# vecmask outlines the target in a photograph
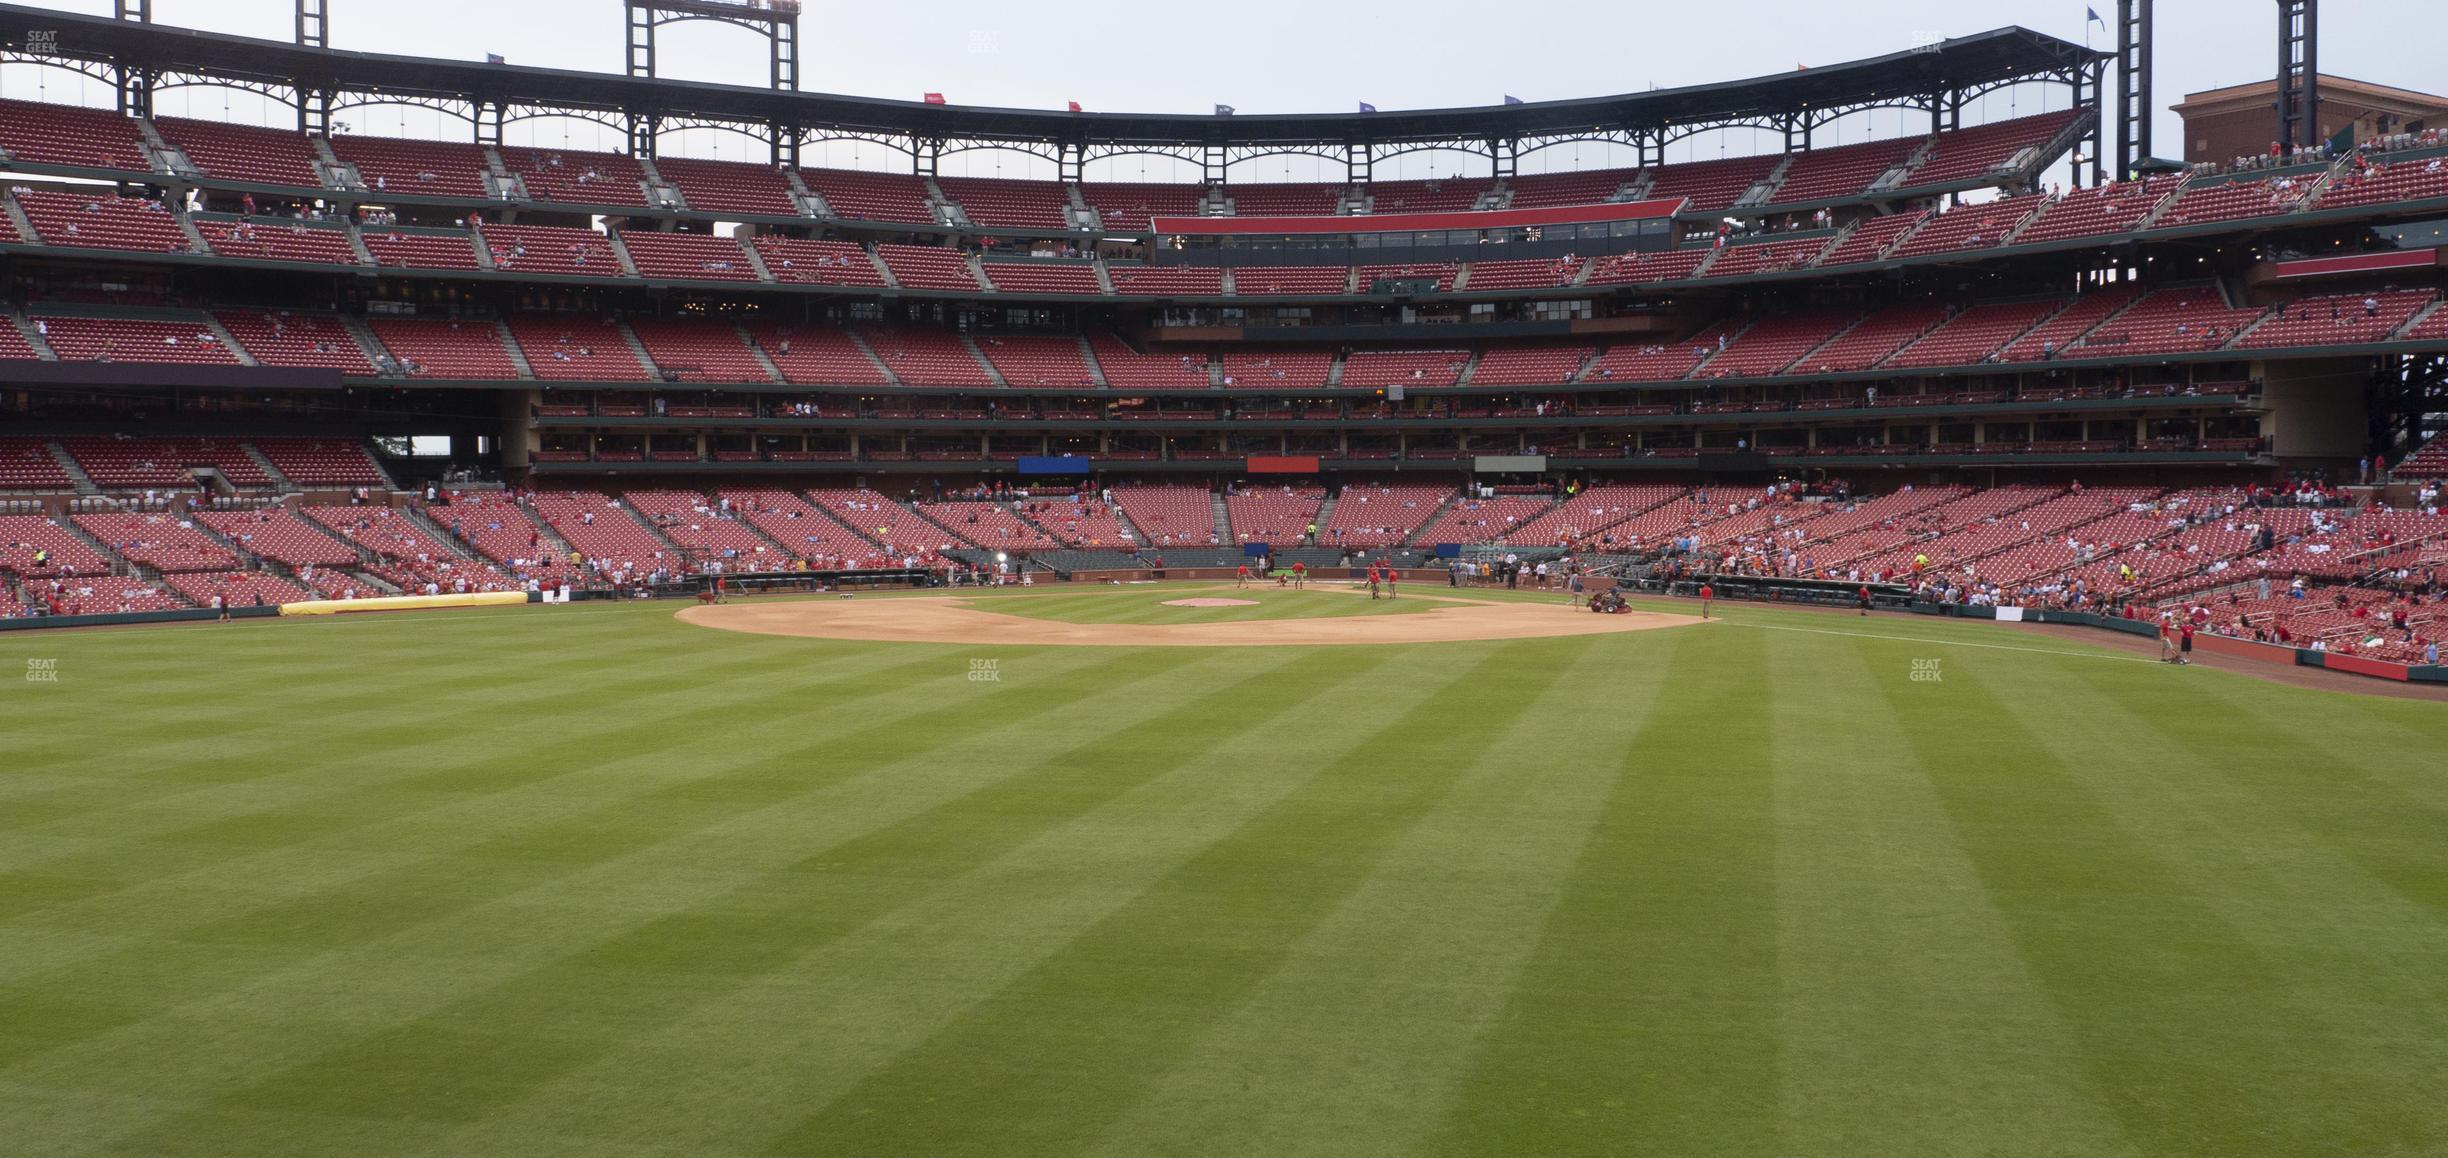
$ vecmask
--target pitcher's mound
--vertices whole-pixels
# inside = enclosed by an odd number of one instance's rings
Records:
[[[1449,598],[1432,599],[1436,609],[1416,614],[1178,624],[1069,623],[1003,614],[988,610],[995,600],[951,596],[842,601],[761,601],[689,608],[678,613],[680,619],[700,626],[762,634],[873,641],[999,645],[1158,646],[1321,646],[1365,644],[1400,644],[1606,634],[1704,623],[1692,616],[1643,612],[1602,616],[1556,604],[1491,603]]]
[[[1202,597],[1163,601],[1165,606],[1196,608],[1229,607],[1256,605],[1257,601],[1231,598],[1217,598]]]

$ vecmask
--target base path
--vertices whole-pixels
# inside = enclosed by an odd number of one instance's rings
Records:
[[[771,635],[869,641],[1037,646],[1266,646],[1404,644],[1608,634],[1701,624],[1697,617],[1656,613],[1597,614],[1560,605],[1438,600],[1435,610],[1417,614],[1239,621],[1204,624],[1069,623],[1002,614],[972,604],[993,602],[949,597],[743,602],[678,611],[678,619],[700,626]]]

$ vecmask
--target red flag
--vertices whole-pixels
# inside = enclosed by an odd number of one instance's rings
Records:
[[[1068,102],[1068,111],[1072,113],[1079,113],[1084,110],[1079,102],[1075,100]]]
[[[939,92],[928,92],[923,94],[924,103],[938,105],[942,105],[947,103],[943,94]]]

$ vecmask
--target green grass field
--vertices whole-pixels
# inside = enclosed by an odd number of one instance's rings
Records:
[[[2300,690],[1974,624],[1729,607],[1725,624],[1624,635],[1393,647],[1068,649],[830,643],[697,629],[663,606],[594,605],[0,637],[0,1152],[12,1155],[1336,1155],[2443,1154],[2448,1144],[2448,706]],[[57,683],[21,682],[25,660],[56,660]]]
[[[1433,592],[1414,592],[1414,597],[1372,600],[1319,584],[1296,590],[1256,584],[1239,589],[1228,583],[1178,583],[1157,588],[1092,589],[1075,592],[991,592],[976,596],[979,605],[1001,613],[1076,623],[1193,624],[1417,613],[1452,604],[1419,597]],[[1229,607],[1173,607],[1167,601],[1192,598],[1242,599],[1250,605]]]

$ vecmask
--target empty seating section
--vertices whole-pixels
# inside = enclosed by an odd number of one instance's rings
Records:
[[[692,490],[640,490],[626,492],[623,497],[633,511],[697,560],[709,557],[725,561],[726,570],[778,570],[786,554],[742,519],[741,513],[726,509],[721,501]]]
[[[2448,197],[2448,160],[2435,156],[2430,158],[2386,164],[2350,164],[2323,189],[2316,201],[2320,209],[2336,209]]]
[[[324,183],[317,167],[317,158],[308,138],[294,131],[214,121],[158,116],[152,122],[159,134],[203,174],[218,181],[306,189],[321,189]]]
[[[1015,507],[1022,516],[1062,544],[1073,547],[1128,548],[1138,541],[1122,523],[1116,508],[1087,496],[1071,495],[1048,498],[1029,498]]]
[[[220,606],[226,607],[270,606],[311,601],[318,597],[296,582],[281,576],[255,570],[209,573],[180,573],[165,576],[165,582],[190,602],[200,607]]]
[[[2392,472],[2395,478],[2448,478],[2448,436],[2436,436],[2404,459]],[[0,529],[0,546],[4,546],[7,535],[5,529]],[[0,568],[6,564],[0,561]]]
[[[1083,262],[1055,262],[985,261],[980,264],[988,279],[1000,291],[1012,293],[1094,296],[1103,292],[1092,266]]]
[[[948,248],[885,243],[877,246],[877,252],[897,283],[904,288],[974,292],[981,288],[964,255]]]
[[[1477,261],[1470,264],[1467,286],[1471,291],[1487,291],[1544,288],[1571,284],[1586,264],[1582,259],[1548,259]]]
[[[2017,237],[2017,244],[2030,244],[2084,237],[2106,236],[2131,231],[2184,184],[2182,175],[2161,175],[2138,181],[2115,182],[2108,185],[2070,190],[2053,200],[2038,218]]]
[[[257,362],[267,366],[326,368],[359,375],[372,374],[375,369],[344,322],[334,315],[308,313],[225,310],[214,313],[214,317]]]
[[[492,200],[485,176],[489,164],[481,147],[467,143],[335,135],[329,141],[335,157],[354,168],[364,188],[379,194],[441,198],[463,201]]]
[[[499,493],[453,492],[448,507],[428,509],[435,520],[490,561],[513,569],[576,581],[580,578],[568,569],[566,557],[543,533],[540,525],[523,506]]]
[[[2239,348],[2269,348],[2367,343],[2387,340],[2439,295],[2434,291],[2425,289],[2350,293],[2306,298],[2277,307],[2239,343]]]
[[[377,556],[378,561],[362,568],[407,592],[475,590],[506,590],[518,585],[489,564],[465,558],[415,518],[388,507],[365,505],[316,505],[300,508],[300,513],[345,540]]]
[[[91,573],[81,573],[74,576],[51,579],[26,585],[31,602],[53,608],[61,615],[104,614],[185,609],[188,605],[168,585],[138,578]]]
[[[480,268],[473,234],[456,231],[438,232],[364,229],[360,236],[378,266],[390,268],[473,270]]]
[[[12,319],[0,312],[0,360],[32,360],[40,357]]]
[[[480,320],[368,317],[369,328],[403,370],[415,376],[446,379],[514,379],[522,377],[503,346],[498,324]]]
[[[695,321],[631,319],[628,327],[644,347],[656,368],[685,382],[764,383],[774,378],[757,359],[736,327],[724,321]]]
[[[1448,506],[1439,516],[1412,537],[1420,545],[1487,543],[1511,543],[1515,545],[1538,545],[1533,541],[1512,538],[1516,529],[1548,512],[1553,504],[1548,498],[1461,499]]]
[[[742,281],[758,281],[755,269],[736,239],[696,233],[624,231],[619,238],[641,277],[650,278]]]
[[[883,545],[888,557],[931,557],[943,550],[968,546],[956,535],[870,489],[811,489],[809,499],[862,536]]]
[[[173,215],[157,202],[99,194],[85,195],[28,190],[15,195],[42,244],[64,247],[108,249],[150,253],[189,253],[193,246]]]
[[[60,360],[237,365],[239,361],[200,320],[182,322],[75,317],[43,316],[33,319]]]
[[[301,487],[387,487],[390,481],[362,443],[347,440],[302,438],[255,438],[250,443],[288,482]]]
[[[1512,192],[1507,208],[1522,209],[1605,203],[1615,199],[1622,188],[1638,178],[1637,170],[1595,170],[1513,176],[1508,182]]]
[[[91,168],[140,173],[151,172],[136,123],[112,110],[14,100],[0,100],[0,148],[19,164]]]
[[[2220,222],[2292,212],[2300,205],[2315,174],[2307,175],[2283,175],[2254,179],[2235,178],[2189,183],[2159,216],[2155,227],[2164,228]]]
[[[1309,525],[1315,521],[1326,492],[1319,488],[1279,487],[1258,488],[1225,496],[1229,522],[1236,543],[1260,543],[1290,545],[1304,540]]]
[[[1596,259],[1584,282],[1589,285],[1627,284],[1686,280],[1717,251],[1704,246],[1686,246],[1657,252],[1618,254]]]
[[[1152,229],[1150,219],[1155,216],[1197,217],[1207,187],[1192,184],[1083,182],[1080,187],[1082,197],[1096,212],[1107,233],[1138,234]]]
[[[2033,328],[2000,352],[2000,360],[2009,362],[2038,361],[2061,356],[2072,341],[2104,320],[2131,305],[2142,292],[2137,286],[2118,285],[2083,293],[2069,305]]]
[[[1320,533],[1319,546],[1374,550],[1402,543],[1437,512],[1438,506],[1453,494],[1451,487],[1433,484],[1394,484],[1350,483],[1342,487]]]
[[[1490,179],[1456,178],[1433,180],[1387,181],[1371,183],[1368,187],[1371,214],[1463,212],[1473,209],[1483,194],[1494,185]]]
[[[951,532],[953,536],[987,550],[1006,551],[1037,551],[1057,549],[1062,545],[1042,528],[1023,519],[1001,503],[985,501],[958,501],[942,503],[915,503],[918,513],[931,522]]]
[[[195,437],[149,438],[78,437],[62,440],[62,445],[92,481],[103,489],[184,488],[191,485],[196,468],[211,468],[239,489],[268,489],[274,482],[237,440]]]
[[[1934,304],[1895,305],[1877,313],[1809,355],[1805,365],[1795,367],[1795,373],[1843,373],[1871,369],[1904,346],[1927,333],[1947,318],[1946,307]]]
[[[964,177],[938,177],[937,184],[947,198],[959,205],[972,223],[985,227],[1040,230],[1064,230],[1070,225],[1065,211],[1069,203],[1066,187],[1056,182]]]
[[[295,568],[314,566],[351,566],[361,561],[356,551],[319,525],[286,508],[268,508],[259,510],[202,512],[195,517],[199,523],[242,551]]]
[[[506,169],[517,177],[531,200],[569,204],[619,206],[648,206],[643,184],[644,172],[636,160],[628,155],[527,147],[502,146],[497,150]]]
[[[74,482],[52,452],[47,439],[0,436],[0,491],[66,491],[73,488]]]
[[[2213,350],[2223,347],[2264,312],[2259,307],[2231,308],[2216,287],[2155,290],[2129,309],[2084,335],[2065,355],[2076,357],[2103,357]]]
[[[1203,389],[1211,385],[1209,361],[1205,353],[1190,354],[1138,352],[1113,335],[1100,334],[1090,338],[1091,350],[1102,375],[1110,386],[1118,390],[1167,389]]]
[[[589,315],[516,315],[508,320],[509,332],[536,378],[546,380],[595,380],[614,381],[647,380],[650,375],[629,344],[618,322]]]
[[[1116,293],[1141,295],[1221,296],[1223,270],[1210,267],[1166,267],[1110,265],[1108,271]]]
[[[343,227],[274,219],[197,221],[195,226],[215,255],[241,259],[347,265],[361,264]]]
[[[680,560],[664,541],[631,514],[624,503],[594,492],[540,492],[531,497],[532,509],[595,571],[609,579],[625,573],[643,577],[659,569],[676,567]]]
[[[1904,181],[1906,187],[1943,185],[1984,177],[2010,165],[2029,162],[2024,150],[2041,148],[2060,135],[2082,111],[2072,109],[1980,125],[1937,135],[1932,141],[1929,153]]]
[[[1132,525],[1141,532],[1148,546],[1172,546],[1207,545],[1218,542],[1212,497],[1204,486],[1123,486],[1112,488],[1114,500]]]
[[[1858,315],[1850,311],[1814,310],[1760,319],[1707,362],[1694,376],[1704,378],[1772,375],[1783,371],[1852,322]]]
[[[808,240],[759,235],[751,241],[776,283],[870,286],[886,285],[884,277],[865,247],[855,242],[833,240]]]
[[[526,274],[556,274],[596,278],[615,278],[624,275],[606,235],[595,230],[550,226],[485,224],[478,227],[479,238],[498,269]]]
[[[1782,158],[1775,155],[1758,156],[1668,165],[1654,171],[1654,180],[1647,195],[1649,199],[1687,198],[1686,212],[1718,211],[1728,208],[1775,169]]]
[[[1450,386],[1456,384],[1470,357],[1463,351],[1407,351],[1356,351],[1347,356],[1340,384],[1345,388],[1372,389],[1399,384],[1410,386]]]
[[[1241,217],[1283,216],[1329,216],[1339,214],[1347,189],[1341,185],[1313,183],[1261,183],[1226,186],[1226,195],[1232,206],[1233,215]]]
[[[1334,361],[1333,354],[1307,351],[1224,352],[1220,357],[1224,385],[1231,387],[1277,388],[1322,388],[1327,385]]]
[[[848,170],[802,169],[802,183],[822,198],[835,217],[842,219],[925,224],[936,222],[923,181],[914,175]]]
[[[1378,264],[1361,265],[1354,282],[1359,293],[1369,293],[1379,283],[1394,281],[1411,282],[1434,281],[1434,292],[1449,292],[1452,288],[1459,268],[1449,263],[1423,263],[1398,265]]]
[[[1349,292],[1349,284],[1354,271],[1348,266],[1266,266],[1237,268],[1233,270],[1234,293],[1245,296],[1314,295],[1335,295]]]
[[[1709,262],[1704,276],[1711,278],[1740,276],[1752,274],[1785,272],[1809,267],[1816,256],[1829,247],[1832,238],[1826,234],[1798,240],[1771,240],[1728,246],[1718,249],[1714,258]]]
[[[0,515],[0,573],[27,579],[47,579],[65,575],[107,575],[113,568],[112,561],[55,519],[44,515]]]
[[[1611,347],[1584,372],[1583,382],[1625,381],[1629,382],[1678,380],[1689,377],[1702,361],[1719,352],[1743,327],[1739,321],[1729,320],[1712,326],[1680,342],[1624,344]]]
[[[2448,339],[2448,306],[2432,311],[2418,320],[2401,336],[2401,340],[2418,340],[2433,341]]]
[[[1998,246],[2046,203],[2046,197],[2033,195],[2001,199],[1983,204],[1960,206],[1939,214],[1896,247],[1889,256],[1898,258]]]
[[[1866,192],[1871,182],[1905,162],[1921,144],[1919,137],[1809,150],[1794,157],[1772,198],[1773,203],[1794,204],[1854,197]]]
[[[1981,304],[1967,308],[1889,358],[1883,366],[1889,369],[1973,365],[1981,362],[2064,304],[2060,298],[2038,301]]]
[[[1475,385],[1547,385],[1571,382],[1593,352],[1589,347],[1500,347],[1484,351],[1471,371],[1470,382]]]
[[[677,188],[689,209],[698,213],[782,217],[801,217],[793,192],[782,172],[770,165],[693,158],[657,157],[654,166],[665,182]]]
[[[897,381],[907,385],[988,387],[996,384],[967,344],[959,336],[936,330],[906,329],[876,329],[863,331],[860,336]]]
[[[758,322],[748,326],[751,339],[790,381],[797,384],[882,385],[893,381],[881,366],[848,333],[828,327],[808,327]]]
[[[1010,386],[1025,388],[1063,388],[1096,389],[1096,384],[1076,337],[987,335],[976,338],[976,345]]]
[[[77,528],[131,562],[162,572],[233,570],[238,566],[238,558],[208,535],[169,513],[116,512],[74,516]]]
[[[1530,546],[1592,541],[1626,521],[1683,496],[1685,488],[1670,484],[1642,484],[1634,485],[1600,485],[1587,488],[1542,513],[1509,529],[1508,538],[1515,545]]]
[[[1819,258],[1818,265],[1822,268],[1835,265],[1874,261],[1885,257],[1896,241],[1929,217],[1929,213],[1898,213],[1869,218],[1859,222]]]
[[[729,500],[740,517],[792,554],[824,567],[855,567],[880,565],[885,561],[882,548],[811,505],[806,498],[786,490],[725,489],[717,497]]]

